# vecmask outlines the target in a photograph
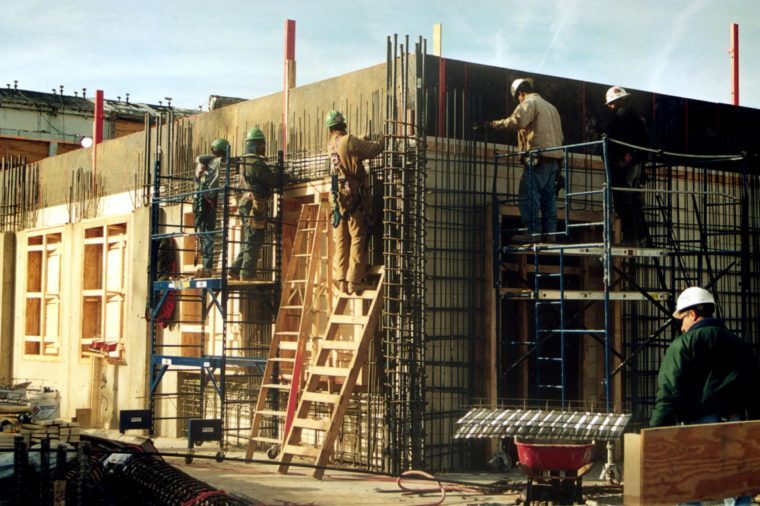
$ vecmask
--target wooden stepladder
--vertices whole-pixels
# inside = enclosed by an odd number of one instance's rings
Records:
[[[366,290],[360,295],[339,294],[329,319],[325,333],[312,360],[291,429],[287,434],[282,450],[279,472],[286,473],[294,456],[312,458],[318,467],[313,474],[314,478],[321,479],[325,471],[319,467],[326,465],[334,449],[334,443],[362,367],[367,362],[369,346],[376,333],[382,306],[382,287],[384,279],[384,270],[381,266],[370,273],[372,289]],[[314,411],[328,416],[317,417]]]
[[[329,210],[324,204],[304,204],[301,209],[285,277],[282,288],[282,293],[267,361],[262,378],[262,382],[251,424],[251,431],[245,458],[252,458],[256,443],[271,444],[273,449],[282,444],[295,411],[302,383],[303,365],[306,360],[306,345],[315,313],[311,308],[317,297],[316,291],[326,283],[318,278],[327,257],[322,254],[322,243],[329,235]],[[280,437],[266,437],[261,435],[263,421],[267,420],[266,427],[274,432],[279,432]]]

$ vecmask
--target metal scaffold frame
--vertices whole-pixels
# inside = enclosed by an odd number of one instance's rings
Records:
[[[242,244],[243,218],[233,219],[234,199],[246,189],[240,187],[236,177],[240,167],[250,163],[245,157],[231,157],[229,149],[220,169],[218,188],[199,192],[194,186],[192,156],[174,164],[163,152],[173,153],[178,138],[188,141],[187,132],[172,131],[172,120],[158,117],[154,159],[145,158],[154,168],[145,175],[151,179],[150,203],[151,209],[149,275],[150,392],[149,405],[151,434],[162,424],[176,423],[178,434],[187,433],[191,462],[193,447],[203,441],[213,441],[219,444],[218,458],[222,458],[227,444],[241,444],[247,440],[252,416],[251,408],[259,388],[271,336],[271,328],[279,301],[281,260],[281,200],[283,181],[283,156],[279,154],[275,163],[274,207],[270,212],[257,277],[250,281],[229,280],[229,260]],[[196,231],[186,207],[203,194],[216,194],[216,228],[205,232]],[[194,265],[199,263],[197,242],[203,234],[214,238],[215,269],[208,277],[196,278]],[[162,139],[162,125],[169,129],[169,139]],[[148,127],[146,135],[146,148],[152,144]],[[173,324],[178,327],[172,333],[163,328]],[[168,372],[176,372],[168,384],[166,378]],[[173,258],[173,267],[167,267],[166,258]],[[167,310],[167,304],[176,308]]]
[[[607,153],[608,143],[618,141],[606,139],[527,153],[498,154],[494,158],[492,186],[494,241],[494,287],[504,302],[499,305],[498,317],[508,320],[513,313],[505,310],[507,301],[532,303],[532,326],[522,341],[514,336],[516,325],[501,320],[497,327],[503,330],[501,372],[506,384],[524,382],[530,375],[530,385],[523,384],[521,403],[570,409],[582,400],[570,395],[569,375],[578,364],[570,361],[567,353],[576,353],[584,338],[591,338],[603,347],[602,395],[599,400],[606,411],[633,410],[634,425],[645,424],[654,401],[658,363],[676,331],[671,315],[674,298],[684,287],[698,285],[715,291],[719,300],[724,297],[741,312],[733,316],[737,333],[746,336],[748,271],[738,266],[749,263],[748,249],[740,238],[748,237],[747,172],[741,156],[694,156],[645,150],[652,156],[645,168],[651,179],[645,188],[612,188]],[[532,170],[533,158],[552,150],[560,150],[564,161],[565,189],[556,240],[523,244],[509,244],[509,238],[516,230],[503,213],[504,205],[517,205],[519,196],[503,193],[504,181],[518,178],[503,171]],[[612,193],[626,191],[640,192],[644,200],[645,245],[617,247],[614,235]],[[504,275],[504,265],[528,254],[533,272],[524,269],[522,281]],[[596,163],[596,178],[578,173],[589,170],[588,160],[575,160],[595,152],[601,155]],[[577,318],[592,307],[600,307],[601,318]],[[569,265],[572,259],[598,258],[599,270],[589,270],[588,259]],[[585,282],[596,276],[601,281],[592,289],[574,285]],[[615,376],[625,369],[624,381],[615,384]],[[571,304],[576,304],[577,313],[571,316]],[[507,388],[502,394],[516,394]]]

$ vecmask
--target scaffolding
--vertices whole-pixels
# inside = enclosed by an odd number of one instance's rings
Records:
[[[173,165],[162,155],[160,133],[153,163],[150,197],[151,210],[148,308],[150,323],[150,431],[167,430],[188,436],[188,447],[191,453],[194,446],[204,441],[219,442],[218,458],[223,458],[226,445],[243,445],[249,438],[252,409],[259,389],[271,337],[272,326],[279,302],[281,259],[281,204],[283,165],[282,153],[268,163],[276,168],[274,195],[255,278],[247,281],[230,279],[229,262],[244,244],[244,218],[236,216],[236,200],[246,190],[236,177],[242,166],[252,163],[247,157],[233,157],[228,153],[220,168],[219,187],[201,191],[194,186],[192,157],[186,156],[185,164]],[[216,220],[212,230],[196,231],[191,202],[206,195],[216,201]],[[203,279],[196,275],[196,264],[200,264],[198,244],[204,235],[213,239],[214,270]],[[157,118],[157,131],[161,132],[162,118]],[[146,133],[146,147],[152,142]]]
[[[632,411],[638,427],[646,422],[654,402],[659,361],[677,331],[671,317],[675,295],[687,286],[704,286],[714,292],[725,317],[739,335],[747,336],[748,270],[740,267],[749,263],[749,249],[743,245],[742,237],[748,237],[747,178],[742,156],[691,156],[645,150],[652,156],[645,169],[651,175],[645,188],[620,188],[611,186],[607,147],[612,138],[546,150],[495,155],[492,184],[494,237],[494,286],[503,301],[498,314],[502,331],[502,371],[505,383],[502,397],[512,397],[531,405],[568,409],[582,401],[580,393],[593,385],[573,382],[574,378],[594,377],[594,371],[582,370],[580,353],[592,351],[584,342],[594,341],[603,364],[596,403],[608,411]],[[512,190],[524,171],[531,171],[538,156],[551,150],[562,153],[565,188],[560,203],[558,232],[536,238],[529,244],[510,244],[512,234],[524,231],[506,209],[518,207],[520,196]],[[619,247],[613,220],[612,192],[640,192],[644,198],[645,244]],[[627,368],[624,381],[615,381],[617,374]],[[587,409],[596,402],[585,392]],[[586,355],[586,365],[595,361]]]

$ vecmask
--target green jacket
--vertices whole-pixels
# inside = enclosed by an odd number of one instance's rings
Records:
[[[245,184],[256,197],[261,198],[269,198],[272,194],[275,183],[275,178],[271,169],[263,156],[255,154],[247,154],[240,158],[243,162],[240,167],[240,173]]]
[[[714,415],[727,418],[733,415],[756,417],[758,389],[760,385],[760,365],[750,345],[727,330],[722,321],[714,318],[707,318],[697,322],[685,333],[675,339],[668,349],[662,362],[658,378],[659,389],[650,423],[651,427],[663,426],[694,422],[703,416]]]

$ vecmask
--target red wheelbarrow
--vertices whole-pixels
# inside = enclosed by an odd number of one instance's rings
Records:
[[[519,463],[518,467],[528,478],[526,493],[525,505],[530,506],[532,501],[550,501],[557,504],[584,504],[582,493],[582,477],[593,467],[592,456],[594,443],[573,444],[545,442],[520,441],[515,438]]]

